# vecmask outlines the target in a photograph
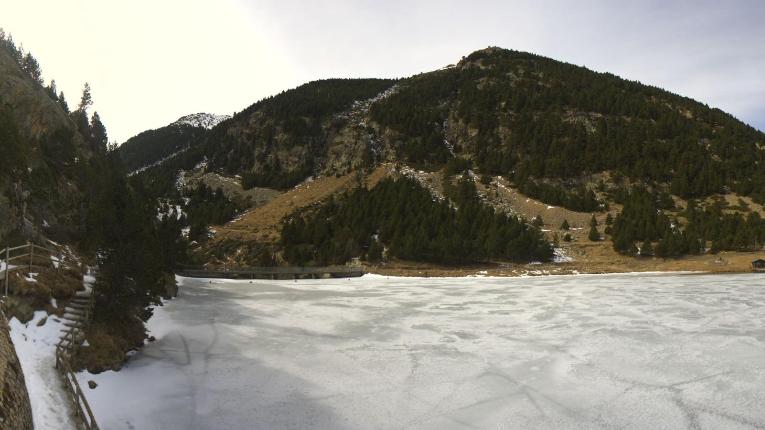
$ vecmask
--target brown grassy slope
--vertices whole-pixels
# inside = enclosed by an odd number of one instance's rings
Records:
[[[214,243],[230,240],[242,242],[252,241],[274,243],[279,240],[282,219],[295,211],[317,204],[333,195],[342,192],[356,185],[358,181],[356,173],[350,173],[339,177],[332,176],[322,177],[309,182],[305,182],[284,193],[277,196],[269,201],[264,205],[248,211],[236,219],[222,226],[214,226],[215,236],[210,242]],[[380,166],[370,173],[366,179],[367,186],[373,186],[387,175],[388,170],[387,166]]]

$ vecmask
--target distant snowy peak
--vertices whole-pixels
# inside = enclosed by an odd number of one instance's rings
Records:
[[[209,129],[211,129],[219,123],[232,117],[229,115],[218,115],[206,113],[197,113],[184,116],[180,118],[171,125],[187,125]]]

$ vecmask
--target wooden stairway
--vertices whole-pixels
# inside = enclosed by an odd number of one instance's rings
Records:
[[[82,430],[99,430],[98,426],[88,402],[76,378],[71,362],[77,351],[82,345],[85,339],[85,329],[89,323],[92,316],[95,296],[91,286],[86,286],[85,290],[77,292],[64,309],[63,324],[66,328],[62,330],[62,335],[56,347],[56,367],[59,371],[74,408],[74,412]]]

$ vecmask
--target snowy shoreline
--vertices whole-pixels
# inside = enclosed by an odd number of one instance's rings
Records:
[[[526,273],[502,275],[486,275],[478,273],[473,273],[457,276],[413,276],[391,275],[385,275],[377,273],[366,273],[361,278],[378,279],[383,279],[387,278],[396,279],[446,279],[473,278],[486,279],[527,278],[554,277],[584,277],[623,276],[660,276],[665,275],[669,276],[678,275],[702,275],[706,274],[713,275],[736,274],[745,274],[750,272],[722,272],[700,271],[648,271],[644,272],[635,271],[631,272],[613,272],[591,273],[546,273],[532,274]]]

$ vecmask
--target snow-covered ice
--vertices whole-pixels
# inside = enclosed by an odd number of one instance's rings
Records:
[[[80,376],[81,384],[92,378],[100,385],[86,393],[103,429],[299,428],[326,429],[460,429],[464,428],[559,429],[683,429],[765,428],[765,278],[761,275],[659,275],[631,274],[522,278],[388,278],[374,275],[355,279],[288,281],[238,281],[181,279],[180,296],[157,310],[149,325],[156,340],[134,356],[122,371]]]

